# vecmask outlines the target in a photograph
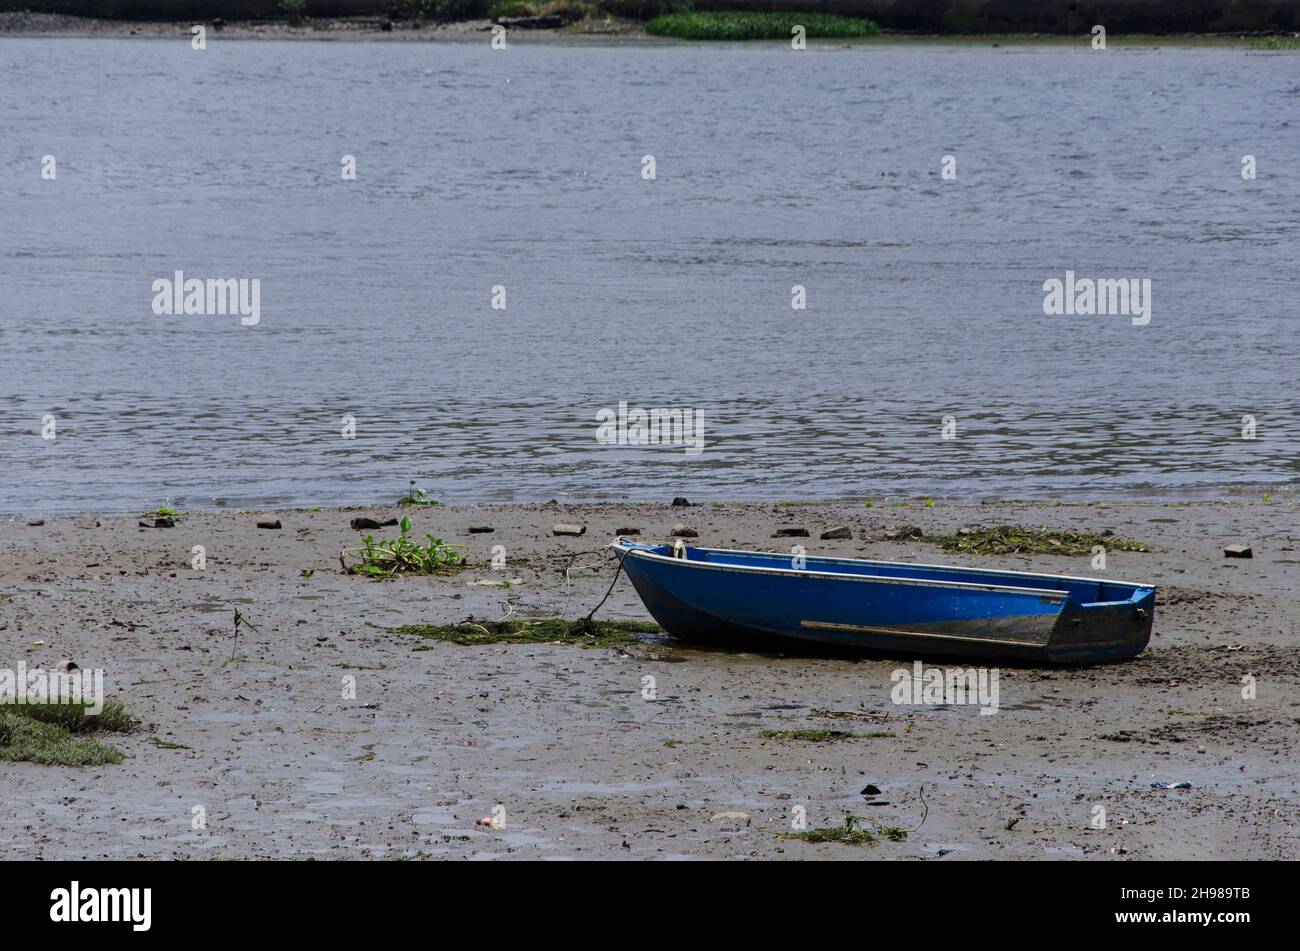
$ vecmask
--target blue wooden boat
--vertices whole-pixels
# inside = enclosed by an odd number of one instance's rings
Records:
[[[649,546],[621,537],[611,545],[622,554],[622,565],[652,617],[669,633],[679,638],[748,647],[781,642],[883,651],[895,656],[930,655],[1028,663],[1089,664],[1117,661],[1139,654],[1149,642],[1157,590],[1153,585],[1035,573],[807,556],[797,560],[790,554],[740,551],[676,545]]]

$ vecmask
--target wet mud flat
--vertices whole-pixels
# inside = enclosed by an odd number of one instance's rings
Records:
[[[0,823],[12,858],[729,858],[866,859],[1300,857],[1300,782],[1294,740],[1300,720],[1300,528],[1294,499],[1155,504],[822,503],[810,505],[508,505],[187,513],[163,529],[139,514],[0,521],[0,668],[51,666],[65,658],[104,672],[109,693],[144,723],[138,731],[105,739],[126,754],[122,764],[78,768],[6,762],[0,772]],[[453,643],[397,627],[584,616],[608,590],[616,564],[602,546],[623,528],[662,541],[678,522],[699,531],[698,544],[885,559],[966,564],[1154,582],[1161,587],[1151,647],[1133,662],[1093,668],[998,667],[998,712],[982,715],[978,705],[893,704],[894,672],[912,667],[912,656],[817,657],[688,646],[652,634],[589,649],[557,643]],[[466,546],[468,569],[380,581],[342,573],[338,554],[366,534],[392,538],[398,529],[352,530],[353,517],[384,521],[408,514],[416,537],[429,533]],[[926,539],[968,527],[1010,524],[1057,531],[1113,532],[1150,550],[1110,552],[1104,573],[1086,555],[946,553]],[[649,621],[629,581],[621,577],[597,618]],[[809,842],[793,837],[801,814],[809,830],[843,828],[848,815],[871,841]],[[1253,559],[1224,558],[1224,544],[1251,544]],[[586,526],[582,536],[554,536],[557,522]],[[820,533],[842,526],[850,538],[821,541]],[[773,537],[803,527],[810,536]]]

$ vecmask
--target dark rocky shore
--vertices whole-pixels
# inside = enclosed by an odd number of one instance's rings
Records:
[[[489,0],[0,0],[0,34],[156,35],[170,32],[176,25],[202,22],[230,28],[234,34],[331,35],[384,34],[395,37],[435,34],[462,34],[483,29],[494,19],[514,30],[567,31],[577,33],[639,33],[641,22],[687,6],[672,0],[554,0],[510,5],[530,8],[534,15],[499,15],[504,6]],[[830,13],[872,19],[887,33],[942,35],[1086,35],[1096,23],[1105,26],[1109,35],[1274,35],[1300,32],[1300,5],[1288,0],[1227,0],[1215,3],[1192,0],[1095,0],[1085,3],[1062,0],[792,0],[696,0],[688,6],[695,11],[790,11]]]

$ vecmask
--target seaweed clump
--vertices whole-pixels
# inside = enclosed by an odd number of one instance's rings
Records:
[[[951,553],[968,553],[985,555],[1034,554],[1089,555],[1097,545],[1109,551],[1126,551],[1145,552],[1149,550],[1143,543],[1121,538],[1109,530],[1100,533],[1084,531],[1035,529],[1010,525],[991,527],[964,527],[952,536],[928,536],[927,540],[940,545],[943,551]]]

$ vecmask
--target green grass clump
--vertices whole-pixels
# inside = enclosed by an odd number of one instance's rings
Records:
[[[639,643],[641,634],[662,633],[662,629],[650,622],[567,620],[555,618],[520,621],[470,621],[446,625],[408,625],[390,629],[395,633],[408,634],[468,646],[507,643],[523,644],[556,642],[586,648],[610,648]]]
[[[894,737],[894,733],[888,732],[856,733],[848,731],[820,729],[797,729],[793,730],[764,730],[760,732],[760,736],[765,739],[784,740],[799,740],[811,742],[827,743],[858,739]]]
[[[1090,555],[1095,546],[1102,546],[1108,551],[1125,551],[1144,552],[1149,550],[1143,543],[1120,538],[1109,532],[1052,531],[1042,528],[1036,529],[1007,525],[988,528],[964,528],[952,536],[928,536],[927,540],[939,544],[945,552],[991,555],[1014,554],[1039,554]]]
[[[40,722],[54,725],[70,733],[110,732],[119,733],[129,733],[139,727],[139,721],[128,714],[118,700],[106,700],[99,714],[89,714],[83,705],[64,703],[5,703],[0,709]]]
[[[118,701],[108,701],[99,715],[88,715],[83,706],[64,704],[27,704],[7,703],[0,706],[0,761],[16,762],[25,761],[41,765],[92,766],[121,763],[124,757],[116,748],[79,734],[98,732],[127,733],[139,726],[138,721],[127,714]]]
[[[809,38],[846,38],[873,35],[879,32],[878,26],[871,20],[827,14],[736,11],[665,13],[646,24],[646,31],[654,35],[693,40],[721,40],[725,41],[791,39],[794,25],[803,25]]]
[[[1291,51],[1300,50],[1300,37],[1268,37],[1254,40],[1251,44],[1250,48],[1258,50],[1285,51]]]
[[[821,827],[798,832],[784,834],[779,838],[788,840],[792,839],[816,844],[834,842],[842,844],[860,845],[872,843],[876,839],[868,830],[860,828],[847,829],[843,827]]]
[[[364,575],[374,578],[383,578],[400,573],[431,574],[448,574],[459,570],[465,566],[465,557],[456,550],[457,546],[446,543],[442,538],[426,534],[424,543],[412,540],[409,535],[411,525],[410,518],[404,516],[400,523],[399,538],[376,541],[372,535],[363,536],[361,548],[355,550],[361,560],[359,564],[347,567],[347,573]]]
[[[440,502],[427,496],[424,489],[416,487],[414,480],[411,480],[409,484],[408,493],[397,501],[397,506],[438,506]]]

